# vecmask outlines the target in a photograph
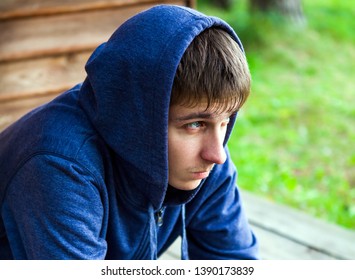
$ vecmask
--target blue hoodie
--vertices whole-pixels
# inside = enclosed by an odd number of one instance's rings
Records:
[[[226,23],[215,17],[208,17],[192,9],[175,6],[160,5],[141,13],[130,19],[117,29],[108,41],[97,48],[86,64],[87,77],[83,83],[62,94],[52,101],[30,112],[0,134],[0,259],[156,259],[171,245],[178,236],[182,237],[182,259],[257,259],[257,242],[247,222],[236,183],[236,171],[225,146],[228,158],[224,164],[215,166],[208,178],[202,181],[198,188],[192,191],[180,191],[168,186],[168,172],[167,131],[170,94],[177,66],[184,52],[192,40],[205,29],[214,26],[224,29],[242,46],[236,34]],[[236,119],[232,119],[227,130],[226,143]]]

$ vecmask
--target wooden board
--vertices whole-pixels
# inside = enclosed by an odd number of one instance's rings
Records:
[[[53,98],[59,93],[65,91],[85,78],[84,66],[89,56],[96,47],[109,38],[116,28],[133,15],[154,5],[161,4],[194,5],[194,1],[170,0],[73,0],[1,0],[0,6],[0,131],[30,110]]]
[[[271,231],[252,225],[253,231],[257,237],[259,242],[260,251],[260,255],[261,259],[266,260],[330,260],[335,258],[325,253],[323,253],[293,241],[284,236],[281,236]]]
[[[276,235],[271,232],[257,227],[253,228],[254,232],[258,238],[260,249],[261,259],[266,260],[330,260],[335,259],[328,255],[319,252],[308,248],[300,244],[294,242],[282,236]],[[177,260],[181,258],[181,238],[178,238],[170,247],[159,259],[166,260]]]
[[[44,58],[35,59],[31,60],[19,61],[12,63],[4,63],[0,64],[0,83],[1,87],[0,94],[0,103],[5,101],[49,94],[58,93],[70,88],[74,85],[83,81],[86,75],[84,68],[84,66],[91,53],[92,52],[84,52],[82,53],[70,54]]]
[[[21,17],[28,17],[50,15],[61,13],[70,13],[84,11],[104,9],[111,9],[130,5],[149,4],[161,4],[163,3],[168,4],[178,1],[166,0],[74,0],[30,0],[32,1],[24,0],[2,0],[0,3],[0,20],[4,20]],[[194,6],[194,1],[180,1],[183,5],[190,6]]]
[[[119,9],[106,10],[100,11],[92,11],[83,13],[58,15],[49,17],[28,18],[11,21],[0,22],[0,43],[0,61],[11,61],[31,58],[48,56],[72,52],[91,50],[108,39],[111,34],[128,18],[134,15],[142,10],[151,7],[148,5],[143,5],[139,6],[131,6]]]
[[[323,221],[286,206],[273,203],[246,191],[242,191],[242,196],[243,200],[251,226],[259,241],[260,251],[261,258],[267,260],[321,260],[344,259],[355,259],[354,246],[355,232]],[[164,260],[175,259],[180,259],[180,253],[181,239],[179,238],[160,258]]]
[[[355,232],[310,216],[300,211],[281,205],[276,204],[256,196],[244,191],[242,195],[248,217],[252,226],[271,233],[275,236],[279,236],[289,240],[296,244],[301,245],[309,250],[316,251],[331,258],[340,259],[355,259]],[[295,254],[295,258],[302,257]]]

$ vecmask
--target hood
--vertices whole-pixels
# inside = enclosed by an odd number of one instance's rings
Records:
[[[206,16],[194,10],[185,7],[166,5],[160,5],[140,13],[128,20],[115,31],[108,41],[97,48],[87,62],[86,67],[87,77],[82,85],[80,92],[80,103],[95,128],[129,172],[131,172],[130,178],[134,178],[134,185],[157,209],[162,205],[168,185],[168,119],[170,96],[176,70],[182,55],[193,39],[204,30],[213,26],[219,27],[227,31],[237,42],[242,50],[242,46],[237,36],[229,25],[218,18]],[[226,143],[235,119],[230,122],[227,134]]]

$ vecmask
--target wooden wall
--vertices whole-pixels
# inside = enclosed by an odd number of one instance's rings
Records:
[[[107,40],[114,30],[128,18],[141,11],[157,4],[174,4],[194,7],[194,1],[174,0],[167,1],[139,0],[33,0],[29,1],[21,0],[1,0],[0,5],[0,131],[9,125],[31,109],[51,100],[58,94],[71,87],[85,78],[84,67],[85,63],[91,53],[98,45]]]

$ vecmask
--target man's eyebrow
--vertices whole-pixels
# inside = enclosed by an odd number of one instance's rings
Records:
[[[198,112],[194,113],[190,113],[190,114],[175,118],[172,120],[178,122],[191,120],[196,119],[213,119],[217,117],[221,116],[224,114],[219,114],[208,112]],[[230,117],[231,115],[236,114],[232,112],[229,114],[227,113],[225,114],[226,118]]]
[[[214,118],[212,117],[216,115],[211,113],[198,112],[197,113],[193,113],[179,117],[175,118],[174,121],[185,121],[195,119],[209,119]]]

